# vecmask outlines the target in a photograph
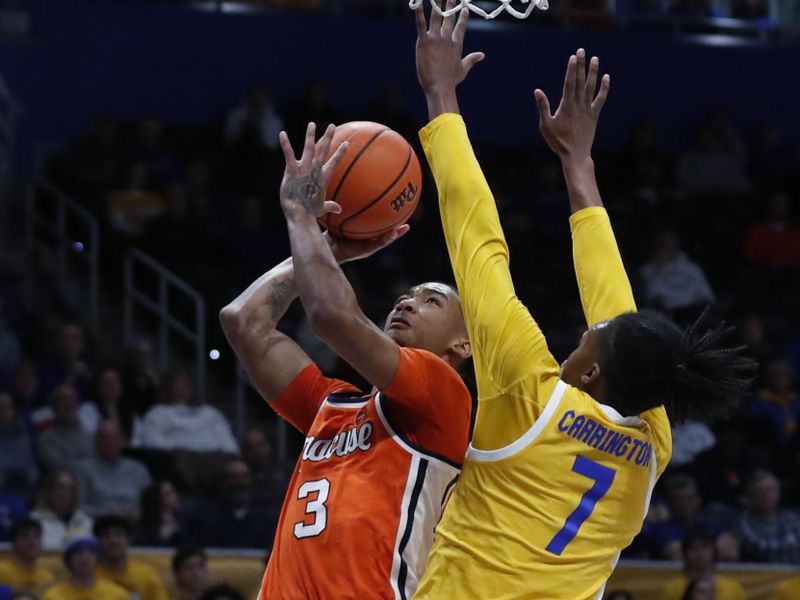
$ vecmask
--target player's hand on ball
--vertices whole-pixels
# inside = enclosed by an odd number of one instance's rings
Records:
[[[475,52],[463,57],[463,44],[468,18],[469,10],[465,8],[458,13],[444,18],[434,10],[431,11],[430,26],[426,24],[423,3],[415,9],[418,35],[416,49],[416,61],[418,77],[422,88],[427,91],[436,88],[453,89],[463,81],[473,66],[485,57],[483,53]],[[454,8],[455,0],[447,0],[446,9]]]
[[[326,231],[325,234],[326,239],[338,263],[343,263],[368,257],[369,256],[389,245],[407,233],[411,227],[407,223],[396,227],[391,231],[373,240],[361,240],[341,238],[332,235]]]
[[[341,207],[336,203],[325,200],[327,182],[346,152],[348,144],[344,142],[339,146],[330,159],[325,161],[336,129],[334,125],[329,125],[319,142],[315,141],[316,127],[314,123],[309,123],[307,128],[304,147],[301,159],[297,159],[291,144],[285,131],[280,132],[279,139],[286,163],[284,174],[280,189],[280,197],[281,205],[285,213],[300,208],[317,217],[330,212],[337,213],[341,211]]]
[[[610,77],[607,73],[602,78],[599,91],[595,94],[599,67],[599,59],[592,56],[587,76],[586,67],[586,53],[580,48],[569,60],[564,83],[563,96],[555,114],[551,114],[548,98],[542,90],[536,89],[534,93],[540,117],[539,128],[549,147],[563,160],[581,160],[590,158],[598,118],[605,102],[610,88]]]

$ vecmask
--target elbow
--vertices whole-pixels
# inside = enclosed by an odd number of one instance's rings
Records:
[[[234,307],[232,305],[228,305],[220,310],[219,315],[220,323],[224,332],[228,338],[235,336],[239,336],[245,327],[245,316],[242,310]]]

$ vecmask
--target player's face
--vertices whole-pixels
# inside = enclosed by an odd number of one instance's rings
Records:
[[[582,336],[579,345],[561,365],[561,379],[570,385],[583,390],[586,386],[585,376],[592,372],[593,368],[599,363],[599,355],[598,332],[607,324],[604,322],[596,325],[586,331]]]
[[[412,288],[396,300],[393,308],[387,318],[384,331],[401,346],[425,349],[440,356],[444,355],[458,337],[466,338],[466,332],[461,311],[460,299],[450,287],[439,283],[423,283]]]

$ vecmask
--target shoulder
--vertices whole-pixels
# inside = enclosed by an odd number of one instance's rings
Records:
[[[401,360],[406,362],[416,367],[415,372],[423,370],[429,379],[429,383],[444,382],[454,382],[466,392],[467,388],[458,372],[449,364],[445,360],[429,351],[416,348],[401,348]]]
[[[96,590],[105,600],[114,600],[121,599],[128,600],[129,596],[127,591],[118,585],[106,579],[97,579]]]
[[[144,562],[136,560],[132,560],[129,564],[130,573],[138,580],[158,580],[160,583],[160,578],[154,567]]]

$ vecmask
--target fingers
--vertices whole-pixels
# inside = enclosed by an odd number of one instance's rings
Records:
[[[319,215],[316,216],[320,217],[329,213],[336,214],[340,214],[342,211],[342,207],[338,203],[331,201],[324,201],[322,205],[321,211]]]
[[[465,71],[465,75],[469,73],[473,66],[479,62],[485,59],[485,54],[481,52],[476,52],[468,55],[462,59],[462,65]]]
[[[602,77],[600,90],[591,105],[592,108],[595,112],[595,114],[599,114],[603,107],[606,101],[610,88],[610,83],[611,79],[609,74],[607,74]]]
[[[577,64],[575,76],[575,99],[580,101],[586,82],[586,68],[585,61],[586,55],[584,49],[581,48],[576,51],[577,60]]]
[[[369,242],[373,247],[374,251],[381,249],[407,234],[410,229],[410,225],[404,224],[394,228],[394,229]]]
[[[314,152],[315,142],[316,126],[314,122],[309,122],[307,128],[304,147],[300,162],[304,162],[313,158]]]
[[[441,32],[443,18],[438,8],[438,5],[441,0],[431,0],[431,5],[430,21],[428,31],[429,36],[438,36]]]
[[[325,161],[327,157],[336,128],[334,124],[329,124],[322,137],[316,142],[314,154],[315,158],[320,161]]]
[[[599,68],[599,59],[596,57],[592,57],[590,61],[589,72],[584,91],[584,100],[587,105],[591,104],[594,98]]]
[[[453,41],[460,44],[463,44],[465,33],[469,18],[469,9],[463,7],[459,13],[452,37]]]
[[[545,93],[540,89],[535,89],[534,94],[540,119],[540,124],[545,123],[548,119],[552,118],[552,115],[548,99]]]
[[[453,32],[456,18],[454,14],[449,15],[451,16],[444,17],[441,29],[441,35],[443,39],[451,39]],[[445,7],[445,11],[452,10],[455,6],[455,0],[446,0]]]
[[[575,85],[577,66],[577,58],[575,55],[571,55],[569,59],[563,89],[563,100],[573,99],[575,94]]]
[[[420,2],[420,4],[416,7],[415,12],[417,31],[418,37],[421,38],[427,34],[427,25],[424,10],[424,2]]]
[[[343,159],[349,147],[349,143],[344,140],[338,147],[329,160],[324,165],[322,169],[322,177],[323,181],[327,182],[331,175],[339,165]]]
[[[293,166],[297,161],[295,154],[287,135],[286,131],[281,131],[279,134],[279,143],[284,155],[287,167],[289,166]]]

